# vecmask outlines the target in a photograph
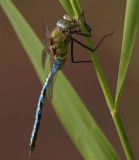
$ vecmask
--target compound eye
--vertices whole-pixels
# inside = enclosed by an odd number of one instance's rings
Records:
[[[70,21],[73,21],[72,17],[71,17],[67,14],[66,13],[63,17],[63,19]]]

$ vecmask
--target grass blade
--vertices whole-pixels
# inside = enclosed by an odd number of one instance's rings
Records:
[[[54,95],[53,106],[59,118],[60,119],[71,138],[74,143],[77,147],[85,159],[90,160],[94,159],[101,160],[106,160],[110,159],[111,160],[115,160],[119,159],[116,154],[112,147],[106,138],[93,119],[85,107],[83,103],[74,90],[63,74],[59,70],[57,80],[54,89]],[[23,17],[10,0],[1,0],[1,5],[4,11],[8,17],[15,31],[27,53],[39,77],[42,82],[44,82],[45,78],[42,67],[41,62],[41,53],[43,46],[30,27]],[[47,69],[49,66],[48,60],[46,64]]]
[[[124,27],[124,32],[123,37],[122,48],[120,61],[118,77],[117,88],[116,93],[115,108],[119,107],[118,106],[121,94],[124,82],[124,81],[128,67],[130,59],[132,52],[133,47],[136,35],[139,23],[139,1],[137,0],[128,0],[127,2],[126,11]]]
[[[63,7],[64,8],[65,8],[68,14],[72,17],[76,16],[75,15],[73,9],[69,0],[59,0]]]

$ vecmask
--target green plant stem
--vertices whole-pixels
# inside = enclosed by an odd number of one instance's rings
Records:
[[[134,156],[129,143],[128,139],[126,135],[126,133],[123,126],[119,113],[116,109],[113,115],[112,115],[114,123],[116,127],[118,134],[120,138],[120,140],[122,144],[123,148],[125,152],[125,154],[127,158],[127,160],[134,160]]]
[[[120,117],[118,110],[114,110],[114,100],[111,93],[109,88],[105,77],[100,64],[96,54],[89,51],[91,58],[93,62],[96,73],[100,83],[102,89],[107,103],[109,108],[112,115],[113,120],[118,133],[120,139],[126,156],[128,160],[134,160],[134,157],[129,143],[121,120]],[[79,18],[81,11],[81,9],[77,0],[70,0],[72,6],[75,14],[75,17]],[[85,27],[82,18],[80,22],[81,30],[83,33],[87,33],[86,27]],[[93,46],[90,38],[85,37],[84,40],[85,38],[86,45],[92,48],[93,48]]]
[[[92,61],[94,65],[95,70],[100,83],[105,97],[110,110],[112,112],[114,108],[114,101],[109,88],[106,80],[102,69],[97,56],[95,52],[93,52],[93,55],[91,51],[89,51]],[[81,10],[76,0],[70,0],[71,3],[76,17],[79,17],[82,11]],[[85,37],[84,38],[87,46],[91,47],[89,48],[94,48],[92,43],[91,38]],[[80,27],[83,33],[87,33],[86,26],[85,28],[84,23],[82,19],[80,21]]]

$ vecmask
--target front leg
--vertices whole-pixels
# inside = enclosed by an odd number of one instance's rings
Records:
[[[87,37],[91,37],[91,32],[89,32],[89,34],[82,33],[81,31],[76,30],[69,32],[73,35],[74,34],[76,34]]]
[[[87,30],[90,34],[91,35],[90,31],[91,33],[91,29],[90,26],[86,23],[84,14],[84,10],[80,15],[78,19],[78,25],[79,27],[78,31],[81,32],[80,27],[80,23],[79,22],[82,16],[84,24],[85,25]]]

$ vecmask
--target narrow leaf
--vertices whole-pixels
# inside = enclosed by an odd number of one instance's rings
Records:
[[[65,9],[68,14],[72,17],[74,17],[74,13],[73,9],[69,0],[59,0],[62,5]]]
[[[127,0],[126,13],[125,17],[124,30],[123,37],[122,48],[120,62],[119,68],[118,79],[117,85],[115,107],[117,108],[118,106],[121,94],[124,82],[124,81],[128,67],[132,52],[137,31],[139,23],[139,1],[137,0]]]

